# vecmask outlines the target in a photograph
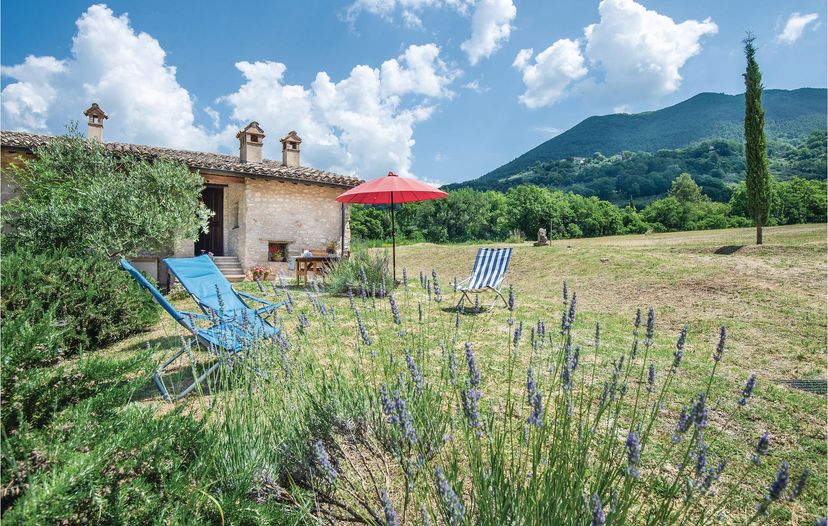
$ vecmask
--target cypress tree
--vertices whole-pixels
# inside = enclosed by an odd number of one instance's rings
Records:
[[[764,111],[762,107],[762,93],[761,72],[755,59],[754,36],[749,33],[743,41],[747,63],[746,71],[744,75],[745,83],[745,115],[744,126],[746,170],[746,182],[748,209],[756,226],[756,244],[763,244],[762,229],[767,222],[770,206],[771,190],[766,138],[764,128]]]

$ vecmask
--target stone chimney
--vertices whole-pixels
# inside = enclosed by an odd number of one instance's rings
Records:
[[[89,108],[82,113],[88,118],[88,127],[87,138],[103,142],[103,121],[108,118],[105,112],[100,108],[98,104],[93,102]]]
[[[244,163],[262,163],[262,150],[263,140],[265,136],[264,132],[257,122],[252,121],[236,135],[240,142],[240,161]]]
[[[301,140],[296,131],[291,131],[279,141],[282,143],[282,165],[289,167],[296,167],[300,166],[300,148]]]

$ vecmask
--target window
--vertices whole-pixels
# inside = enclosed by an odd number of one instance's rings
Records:
[[[236,202],[233,206],[232,212],[233,222],[233,228],[239,228],[240,224],[239,225],[240,206],[238,202]]]
[[[288,261],[288,248],[289,244],[285,242],[268,242],[268,261],[273,262],[284,262]]]

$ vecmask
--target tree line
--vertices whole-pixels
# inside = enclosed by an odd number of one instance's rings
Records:
[[[539,228],[545,228],[550,239],[557,239],[752,226],[745,182],[734,185],[728,202],[717,202],[704,193],[702,187],[686,172],[674,179],[666,197],[653,201],[644,208],[629,204],[621,207],[595,196],[585,196],[525,183],[504,192],[482,191],[466,188],[450,191],[445,199],[398,205],[396,211],[398,239],[413,242],[451,243],[478,241],[501,241],[523,237],[534,238]],[[795,177],[788,181],[772,181],[768,226],[778,225],[825,222],[828,211],[826,181]],[[351,205],[351,232],[354,237],[365,240],[386,240],[390,234],[390,219],[387,206]]]

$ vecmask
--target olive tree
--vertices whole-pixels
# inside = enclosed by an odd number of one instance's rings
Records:
[[[160,159],[148,159],[127,155],[114,155],[98,142],[84,139],[72,126],[66,135],[55,138],[35,149],[33,158],[12,166],[5,176],[10,176],[18,190],[18,196],[2,207],[9,242],[37,251],[65,247],[79,254],[97,254],[112,257],[118,255],[134,255],[140,250],[157,251],[170,249],[178,239],[195,239],[201,231],[206,230],[211,211],[199,200],[203,186],[202,178],[181,163]]]

